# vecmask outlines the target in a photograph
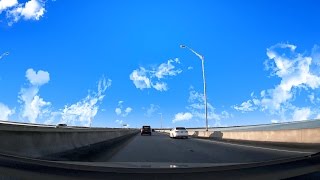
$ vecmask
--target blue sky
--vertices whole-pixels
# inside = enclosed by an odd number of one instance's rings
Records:
[[[205,57],[205,67],[207,79],[207,90],[209,106],[209,126],[223,126],[257,124],[319,118],[320,56],[320,31],[318,7],[319,3],[315,1],[264,1],[254,2],[222,1],[218,2],[204,1],[163,0],[159,1],[130,1],[126,0],[91,2],[66,1],[14,0],[0,0],[0,119],[25,122],[54,124],[64,122],[74,125],[120,127],[123,123],[135,128],[145,124],[160,128],[160,112],[163,116],[163,127],[181,126],[192,127],[200,127],[205,125],[203,114],[203,85],[200,59],[188,50],[179,48],[179,44],[185,44]]]

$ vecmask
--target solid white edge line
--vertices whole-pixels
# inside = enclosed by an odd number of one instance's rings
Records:
[[[192,138],[193,139],[201,141],[210,142],[216,143],[225,144],[236,146],[246,147],[250,148],[261,149],[267,150],[278,151],[287,152],[296,153],[309,154],[313,154],[317,152],[310,152],[304,151],[306,152],[300,151],[289,150],[279,149],[269,148],[256,146],[252,146],[239,144],[230,143],[218,141],[213,141],[204,139]]]

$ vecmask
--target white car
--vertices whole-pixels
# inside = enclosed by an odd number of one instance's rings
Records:
[[[182,127],[177,127],[170,130],[170,138],[188,138],[188,130],[187,132],[186,128]]]

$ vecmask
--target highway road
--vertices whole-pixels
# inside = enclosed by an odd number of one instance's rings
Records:
[[[100,151],[93,151],[85,156],[80,155],[78,160],[65,159],[61,161],[57,160],[51,161],[1,154],[0,159],[0,179],[181,179],[210,179],[214,178],[219,179],[283,179],[296,176],[303,175],[301,179],[310,177],[316,180],[319,176],[319,156],[305,156],[314,153],[290,148],[291,149],[277,147],[257,146],[193,138],[185,139],[171,139],[168,135],[154,132],[152,136],[140,136],[140,134],[134,136],[127,141],[97,148]],[[278,161],[269,162],[267,161],[281,159],[290,157],[290,159]]]
[[[183,163],[243,163],[267,161],[291,157],[303,156],[314,153],[311,152],[293,149],[289,149],[270,147],[263,147],[251,145],[234,144],[225,142],[221,142],[202,139],[191,138],[187,139],[171,139],[168,135],[160,133],[153,133],[153,136],[141,136],[139,134],[120,147],[110,155],[110,151],[100,152],[89,158],[90,161],[101,162],[160,162]]]

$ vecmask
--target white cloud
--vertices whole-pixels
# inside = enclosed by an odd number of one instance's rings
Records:
[[[174,123],[182,121],[187,121],[191,119],[192,119],[193,115],[192,114],[188,112],[184,113],[180,112],[182,113],[178,113],[174,116],[176,117],[171,121]]]
[[[115,111],[117,115],[120,115],[121,113],[121,109],[120,108],[116,108]]]
[[[308,56],[304,56],[301,54],[295,52],[296,46],[287,44],[279,44],[274,46],[267,50],[267,54],[270,62],[276,65],[271,72],[278,76],[281,80],[280,84],[273,89],[267,90],[268,94],[262,97],[261,101],[261,105],[264,110],[276,111],[280,110],[281,106],[291,100],[294,96],[294,88],[301,88],[314,89],[319,88],[320,84],[320,77],[310,71],[310,67],[312,62],[312,58]],[[284,55],[277,51],[280,46],[280,50],[288,48],[291,50],[292,54],[291,56],[287,55]]]
[[[89,126],[96,115],[99,109],[99,105],[103,100],[105,96],[105,92],[107,88],[111,85],[111,80],[107,80],[103,77],[99,80],[96,92],[90,91],[86,97],[79,101],[71,105],[66,105],[64,108],[54,112],[51,108],[51,102],[48,102],[41,98],[39,94],[40,87],[50,81],[50,75],[48,72],[40,70],[38,72],[31,69],[26,70],[26,78],[29,82],[26,87],[21,88],[19,93],[18,100],[21,105],[20,117],[25,118],[32,123],[37,123],[38,119],[43,120],[45,124],[51,124],[58,121],[61,123],[66,123],[70,125],[79,125]],[[3,112],[0,117],[5,119],[14,113],[14,109],[12,110],[5,106],[0,104],[0,113]],[[126,109],[127,112],[133,109]]]
[[[247,108],[248,111],[259,109],[260,111],[267,112],[273,115],[279,115],[283,121],[288,120],[309,119],[313,113],[315,114],[311,108],[297,107],[293,104],[297,95],[297,90],[305,90],[309,92],[309,98],[311,103],[314,103],[315,99],[313,91],[320,87],[320,78],[319,67],[315,58],[317,57],[317,46],[315,46],[311,56],[299,53],[296,52],[296,46],[291,44],[277,44],[267,49],[267,55],[269,59],[265,61],[265,69],[271,71],[269,75],[279,77],[281,82],[272,89],[262,90],[260,94],[261,96],[259,99],[254,97],[250,100],[243,102],[242,104],[243,109],[239,108],[239,106],[233,106],[238,110],[244,110]],[[292,113],[292,118],[288,117]]]
[[[84,126],[90,126],[92,121],[96,115],[98,111],[99,107],[100,102],[101,103],[105,96],[105,92],[108,87],[111,86],[111,80],[107,80],[103,77],[98,83],[98,87],[97,92],[94,92],[90,93],[84,98],[76,103],[73,104],[69,106],[66,105],[62,111],[61,115],[62,117],[62,122],[65,122],[72,125],[75,125],[79,123]]]
[[[40,70],[41,71],[36,72],[32,69],[28,69],[26,72],[26,77],[30,83],[28,88],[21,88],[19,95],[19,101],[22,105],[22,116],[23,118],[27,118],[31,123],[36,123],[37,118],[42,116],[46,114],[48,111],[47,107],[51,105],[51,103],[49,102],[44,101],[38,94],[40,86],[45,84],[49,82],[50,78],[48,72]]]
[[[246,112],[253,111],[257,108],[253,106],[252,101],[253,100],[249,100],[245,102],[244,102],[239,106],[233,106],[234,109],[239,111],[244,112]]]
[[[295,108],[292,119],[293,121],[297,121],[308,120],[312,113],[310,109],[311,108],[297,108],[296,110]]]
[[[274,119],[270,121],[272,122],[270,123],[279,123],[279,120]]]
[[[4,52],[4,53],[0,55],[0,60],[6,56],[10,55],[9,54],[9,52]]]
[[[257,109],[257,105],[261,104],[260,103],[259,99],[256,98],[254,94],[254,92],[251,93],[251,98],[253,98],[249,100],[244,102],[240,105],[239,106],[237,105],[232,106],[232,108],[243,113],[253,111]],[[261,92],[261,96],[264,96],[265,92],[263,92],[265,91]]]
[[[131,107],[127,107],[125,110],[126,115],[127,114],[130,113],[133,109]]]
[[[131,107],[127,107],[124,109],[123,110],[123,105],[124,101],[119,101],[118,104],[118,106],[115,110],[116,114],[119,116],[125,117],[129,115],[132,111],[133,109]]]
[[[167,63],[163,63],[159,65],[159,66],[156,70],[154,74],[158,79],[161,79],[165,77],[166,76],[175,76],[183,71],[179,69],[175,70],[175,65],[174,67],[173,63],[180,64],[180,62],[178,58],[174,59],[176,60],[170,60],[172,59],[168,60],[168,62]]]
[[[18,4],[18,1],[16,0],[0,0],[0,13],[1,15],[2,11],[8,10],[7,9],[12,7]]]
[[[150,104],[149,108],[142,108],[147,110],[146,111],[145,116],[149,117],[153,116],[154,113],[158,111],[160,107],[158,105]]]
[[[193,68],[194,67],[190,66],[189,65],[188,70],[192,70]]]
[[[123,124],[123,120],[116,120],[115,122],[119,124],[120,125],[121,125]]]
[[[2,1],[7,2],[11,2],[9,3],[5,3],[7,7],[2,10],[7,12],[6,13],[6,17],[8,20],[8,25],[10,26],[14,23],[18,22],[20,19],[29,20],[39,20],[44,14],[46,10],[45,9],[45,5],[46,1],[40,0],[30,0],[24,3],[19,3],[16,1],[5,0],[1,0],[0,3],[0,14],[1,12],[1,3]]]
[[[40,86],[49,82],[50,78],[49,73],[45,71],[40,70],[37,72],[32,69],[28,69],[26,73],[26,76],[29,81],[32,85],[36,85]]]
[[[167,91],[168,89],[167,84],[163,82],[159,83],[158,81],[155,85],[153,85],[154,88],[159,91]]]
[[[151,82],[149,78],[147,76],[147,70],[144,68],[140,67],[140,69],[134,70],[130,75],[130,81],[131,79],[136,87],[137,88],[142,90],[143,89],[147,88],[151,88]]]
[[[166,62],[161,64],[157,67],[149,69],[142,67],[133,71],[130,75],[130,80],[132,80],[136,88],[141,89],[141,90],[146,89],[153,88],[159,91],[167,91],[168,89],[167,83],[159,80],[165,79],[171,76],[175,76],[181,73],[183,71],[180,69],[176,69],[175,64],[180,64],[180,62],[178,58],[172,60],[171,59]]]
[[[316,94],[312,93],[308,95],[308,97],[311,103],[314,104],[315,102],[315,95]]]
[[[26,1],[25,7],[21,10],[21,14],[24,18],[28,20],[29,19],[39,20],[39,18],[43,16],[45,10],[43,6],[44,6],[43,2],[36,0],[31,0],[27,2]]]
[[[5,120],[5,121],[9,120],[9,116],[13,115],[15,112],[15,110],[14,109],[10,109],[9,107],[2,103],[0,103],[0,120]]]

